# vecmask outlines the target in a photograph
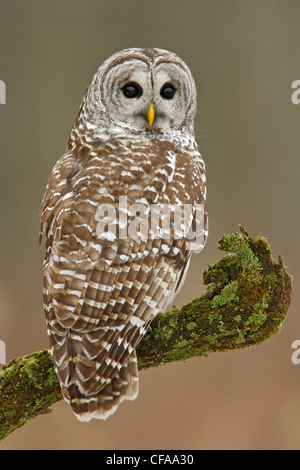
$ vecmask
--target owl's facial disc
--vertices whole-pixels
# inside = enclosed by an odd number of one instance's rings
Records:
[[[120,63],[109,69],[103,80],[102,91],[102,99],[107,111],[116,124],[121,122],[138,131],[151,131],[163,132],[173,129],[178,129],[189,120],[192,122],[194,116],[189,116],[192,97],[192,82],[185,69],[176,63],[162,62],[153,65],[135,58]]]

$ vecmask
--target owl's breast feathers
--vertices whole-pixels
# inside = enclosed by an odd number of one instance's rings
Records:
[[[205,204],[205,169],[200,155],[195,148],[179,152],[175,144],[159,141],[148,143],[111,140],[98,147],[90,148],[83,146],[78,151],[65,154],[56,164],[49,179],[41,209],[41,237],[45,232],[47,250],[44,266],[44,305],[54,362],[65,399],[70,402],[79,419],[88,420],[95,416],[105,418],[112,414],[122,400],[136,398],[138,385],[135,347],[145,333],[149,323],[157,313],[164,310],[173,299],[184,279],[190,259],[191,251],[184,237],[177,239],[172,231],[170,236],[136,238],[120,237],[120,231],[124,229],[124,219],[119,218],[126,215],[127,221],[132,222],[132,207],[136,204],[142,204],[150,218],[149,207],[154,204],[178,205],[187,204]],[[111,214],[111,228],[106,232],[99,228],[104,214]],[[120,201],[126,197],[125,206],[120,207]]]
[[[178,149],[176,145],[166,141],[148,141],[146,146],[144,142],[111,140],[92,150],[87,146],[82,146],[78,148],[76,153],[71,151],[60,158],[52,171],[47,186],[41,208],[41,228],[40,237],[52,227],[51,235],[55,235],[56,241],[60,239],[64,230],[73,229],[79,213],[81,224],[84,219],[88,222],[92,222],[91,218],[96,212],[99,205],[106,204],[118,206],[120,196],[126,196],[129,204],[139,203],[180,205],[187,204],[206,204],[206,186],[205,167],[201,156],[196,148],[188,148],[184,151]]]

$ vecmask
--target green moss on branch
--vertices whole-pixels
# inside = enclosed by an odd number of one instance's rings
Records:
[[[47,413],[49,406],[58,401],[62,398],[59,384],[58,383],[51,356],[48,350],[34,353],[18,359],[14,359],[3,367],[0,372],[0,440],[4,438],[13,431],[40,413]]]
[[[260,237],[255,240],[250,237],[244,229],[240,227],[241,233],[234,233],[224,236],[218,243],[218,249],[232,252],[213,265],[204,273],[204,284],[208,286],[205,293],[180,309],[176,309],[158,317],[152,322],[153,336],[148,335],[140,344],[138,350],[139,369],[151,367],[196,356],[206,355],[210,353],[242,348],[258,344],[279,332],[286,315],[290,303],[292,290],[292,278],[285,270],[281,256],[277,264],[272,257],[270,246],[264,238]]]
[[[232,253],[223,257],[215,264],[209,267],[203,276],[206,292],[200,297],[179,309],[174,309],[155,318],[151,325],[152,332],[144,337],[137,349],[139,369],[144,369],[211,353],[237,349],[259,344],[280,331],[290,303],[292,291],[292,279],[285,269],[281,255],[277,263],[272,257],[270,246],[264,238],[252,239],[244,229],[240,227],[241,233],[226,234],[218,243],[218,249]],[[0,439],[4,438],[14,430],[41,413],[47,413],[51,405],[62,398],[50,354],[45,350],[12,361],[0,370]]]

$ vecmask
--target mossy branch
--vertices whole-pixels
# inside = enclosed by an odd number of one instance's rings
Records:
[[[222,258],[204,273],[204,283],[207,287],[206,292],[200,297],[179,309],[174,309],[155,318],[151,325],[152,332],[146,335],[137,348],[139,369],[144,369],[211,353],[237,349],[259,344],[271,336],[279,332],[286,316],[292,293],[292,279],[284,267],[282,257],[276,262],[272,257],[270,247],[265,238],[252,239],[244,229],[240,227],[241,233],[226,234],[218,243],[218,249],[232,253]],[[18,359],[14,359],[0,370],[0,440],[40,413],[47,413],[51,405],[62,399],[60,389],[53,366],[50,352],[43,350]]]

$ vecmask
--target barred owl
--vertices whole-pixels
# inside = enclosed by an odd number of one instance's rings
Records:
[[[172,302],[184,281],[193,251],[200,251],[205,243],[207,232],[205,167],[194,138],[194,119],[196,111],[196,90],[194,80],[188,67],[176,54],[160,49],[125,49],[113,55],[100,66],[85,93],[68,141],[66,152],[54,166],[47,185],[40,212],[41,225],[40,238],[46,237],[46,254],[44,263],[43,299],[52,356],[64,399],[70,404],[77,418],[83,422],[95,418],[104,419],[113,414],[122,401],[136,399],[138,392],[138,377],[136,347],[146,332],[152,319]],[[189,208],[188,217],[175,220],[175,208]],[[174,208],[169,219],[161,208]],[[197,215],[198,206],[204,208],[201,216]],[[156,207],[161,217],[154,217]]]

